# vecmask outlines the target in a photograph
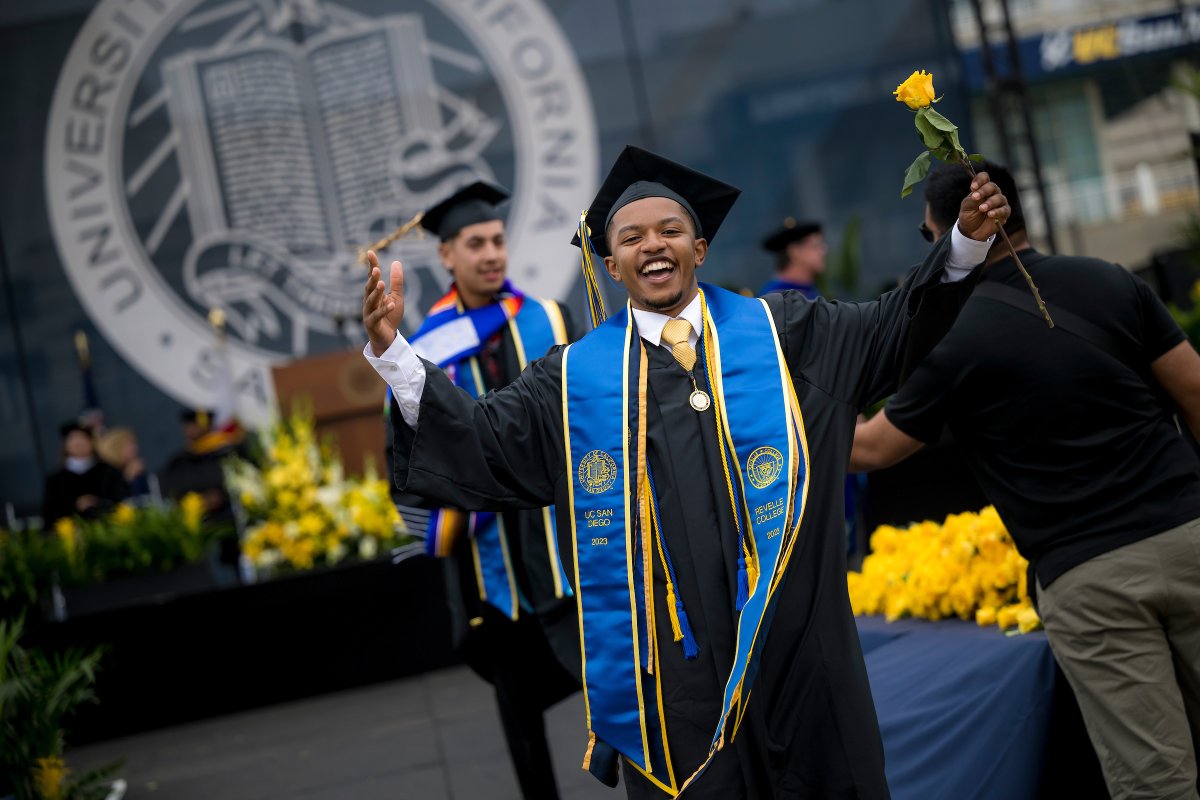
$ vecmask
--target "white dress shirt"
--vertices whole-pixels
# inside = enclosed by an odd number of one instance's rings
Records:
[[[393,342],[381,356],[375,358],[369,342],[364,349],[364,356],[384,381],[390,386],[404,422],[415,429],[425,381],[425,367],[403,336],[397,335]],[[943,283],[960,281],[985,260],[994,236],[984,241],[976,241],[961,233],[956,222],[952,229],[950,247],[942,278]],[[634,308],[633,313],[640,335],[650,345],[660,345],[663,326],[672,318],[660,313]],[[692,325],[689,342],[695,349],[701,327],[700,300],[698,293],[676,318],[685,319]]]

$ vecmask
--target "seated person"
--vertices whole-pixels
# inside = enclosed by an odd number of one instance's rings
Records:
[[[131,428],[122,427],[111,430],[100,436],[96,444],[96,450],[101,459],[120,471],[135,498],[150,495],[149,473],[143,460],[140,456],[137,436]]]
[[[75,515],[94,517],[130,495],[130,488],[119,471],[96,457],[94,443],[90,433],[77,422],[73,421],[61,426],[62,446],[62,466],[45,480],[42,513],[44,524],[48,527],[61,518]]]

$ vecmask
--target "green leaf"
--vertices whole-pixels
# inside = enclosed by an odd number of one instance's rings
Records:
[[[948,137],[956,155],[956,160],[961,160],[967,156],[966,152],[959,142],[958,133],[956,129],[955,131],[949,132]]]
[[[929,120],[927,116],[928,108],[922,108],[917,111],[915,118],[915,122],[917,130],[926,148],[930,150],[936,150],[944,145],[945,133],[934,126]]]
[[[930,108],[926,108],[927,113],[926,117],[931,124],[938,129],[947,133],[954,132],[958,130],[957,126],[934,109]]]
[[[926,176],[930,170],[931,162],[931,153],[927,150],[919,154],[910,165],[907,170],[904,177],[904,182],[901,192],[901,198],[907,197],[912,191],[913,187],[920,183]]]
[[[983,154],[975,153],[968,156],[969,160],[976,163],[981,163],[985,160]]]
[[[946,163],[958,163],[961,159],[959,154],[948,143],[931,152],[933,156]]]

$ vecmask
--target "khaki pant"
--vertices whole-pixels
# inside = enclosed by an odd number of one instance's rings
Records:
[[[1039,609],[1052,650],[1073,689],[1112,797],[1121,800],[1197,800],[1197,747],[1200,743],[1200,519],[1104,554],[1075,567],[1038,592]]]

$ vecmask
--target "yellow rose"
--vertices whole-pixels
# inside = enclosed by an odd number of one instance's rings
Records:
[[[1017,621],[1018,627],[1021,633],[1026,633],[1035,630],[1041,626],[1040,618],[1037,612],[1031,606],[1027,606],[1020,609],[1017,615]]]
[[[996,623],[997,619],[996,611],[995,607],[989,606],[979,608],[976,612],[975,619],[978,625],[982,627],[990,626]]]
[[[915,71],[894,91],[897,101],[905,103],[909,108],[914,110],[928,106],[937,100],[936,94],[934,90],[932,74],[924,71]]]
[[[997,623],[1001,629],[1007,629],[1016,625],[1018,621],[1019,606],[1010,605],[1002,608],[997,612]]]

